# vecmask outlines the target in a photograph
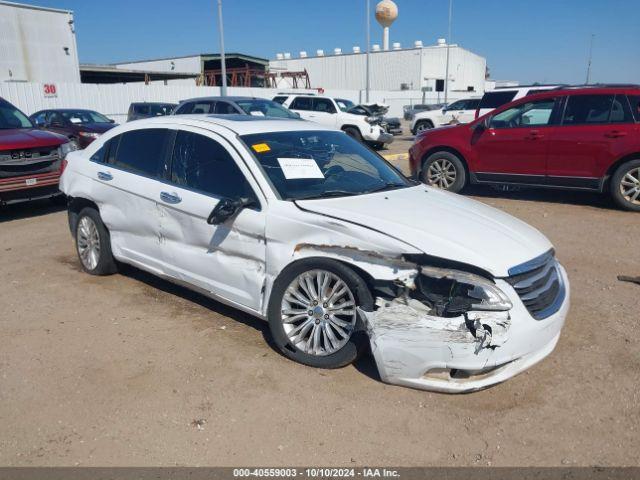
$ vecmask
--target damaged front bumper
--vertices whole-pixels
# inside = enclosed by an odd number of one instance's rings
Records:
[[[373,312],[359,311],[366,323],[372,351],[382,380],[387,383],[427,390],[452,393],[469,392],[485,388],[504,381],[531,367],[551,353],[557,343],[569,309],[569,284],[565,269],[557,265],[566,290],[563,303],[554,314],[542,320],[535,320],[524,305],[511,285],[503,280],[496,280],[497,285],[511,300],[514,306],[507,312],[481,312],[471,311],[457,317],[445,318],[430,315],[428,309],[417,300],[399,298],[389,302],[378,298],[377,309]]]

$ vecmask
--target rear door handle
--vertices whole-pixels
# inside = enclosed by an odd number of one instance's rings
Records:
[[[607,132],[605,135],[606,137],[611,138],[616,138],[623,137],[627,135],[627,132],[625,131],[621,131],[613,130],[615,131]]]
[[[109,181],[113,180],[113,176],[110,173],[106,172],[98,172],[97,175],[98,179],[104,181]]]
[[[164,202],[170,204],[177,204],[181,202],[182,200],[177,194],[173,194],[166,192],[161,192],[160,195],[160,199]]]

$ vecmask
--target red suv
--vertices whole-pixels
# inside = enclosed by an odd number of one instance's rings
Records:
[[[0,205],[40,198],[49,198],[59,196],[58,183],[62,171],[64,158],[71,148],[67,138],[56,134],[39,130],[35,128],[27,116],[8,102],[0,98]]]
[[[617,204],[626,209],[640,211],[640,86],[600,86],[562,87],[522,98],[502,106],[469,124],[429,130],[418,136],[410,152],[411,173],[425,183],[458,193],[466,184],[499,184],[586,190],[610,193]]]

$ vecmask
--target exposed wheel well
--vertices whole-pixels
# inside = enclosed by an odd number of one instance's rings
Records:
[[[434,125],[435,126],[432,120],[430,119],[418,119],[415,124],[416,126],[421,123],[426,123],[431,125],[433,129]]]
[[[434,153],[442,151],[445,151],[457,156],[461,161],[463,165],[468,177],[469,175],[469,168],[466,160],[460,152],[453,148],[446,146],[438,146],[432,148],[425,153],[422,158],[419,165],[419,169],[416,173],[418,177],[421,174],[425,161]]]
[[[603,184],[603,190],[607,190],[609,187],[610,179],[618,168],[625,163],[634,160],[640,160],[640,152],[636,152],[625,156],[621,158],[609,167],[605,174]]]
[[[353,128],[357,130],[361,133],[360,129],[359,127],[355,125],[348,124],[346,125],[342,125],[341,130],[343,131],[348,128]]]
[[[87,199],[79,197],[73,197],[68,199],[68,213],[69,227],[72,233],[74,232],[76,227],[78,215],[82,209],[89,207],[94,209],[99,212],[99,208],[96,203]]]

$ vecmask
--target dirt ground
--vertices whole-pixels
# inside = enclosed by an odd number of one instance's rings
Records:
[[[335,371],[315,370],[286,360],[270,346],[268,327],[260,321],[131,268],[114,276],[98,278],[81,273],[67,226],[65,212],[45,201],[0,209],[0,466],[209,465],[213,466],[328,465],[467,466],[640,465],[640,285],[616,281],[617,274],[640,276],[640,215],[615,210],[609,200],[594,194],[538,191],[500,193],[483,187],[466,194],[512,214],[539,228],[553,242],[572,282],[572,309],[558,346],[549,358],[527,372],[489,390],[457,396],[425,392],[381,384],[371,357],[366,356],[355,365]],[[382,153],[406,152],[410,141],[408,137]]]

